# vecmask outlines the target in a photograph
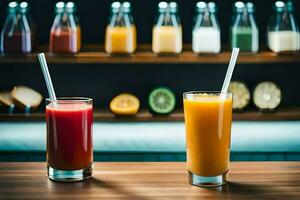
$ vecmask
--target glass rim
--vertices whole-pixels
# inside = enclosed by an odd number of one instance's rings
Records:
[[[56,98],[58,99],[54,100],[50,98],[46,98],[46,101],[51,102],[59,102],[57,103],[62,102],[92,102],[93,100],[92,98],[84,97],[58,97]]]
[[[206,93],[207,94],[224,95],[230,95],[233,93],[226,91],[228,92],[223,93],[220,91],[203,91],[199,90],[201,91],[188,91],[183,93],[184,96],[189,95],[202,94]]]

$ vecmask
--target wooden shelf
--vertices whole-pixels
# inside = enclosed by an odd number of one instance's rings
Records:
[[[157,122],[182,121],[184,120],[184,116],[182,111],[176,111],[169,115],[163,116],[159,116],[153,115],[149,112],[145,110],[140,111],[137,115],[133,116],[129,116],[123,117],[113,115],[110,111],[102,111],[96,110],[94,113],[94,121],[113,122],[123,122],[121,121],[130,122]],[[240,121],[263,121],[296,120],[300,120],[300,107],[288,107],[286,108],[282,108],[275,112],[268,113],[264,113],[253,110],[233,114],[233,120]],[[31,114],[0,114],[0,121],[41,121],[45,120],[45,113],[33,113]]]
[[[219,54],[213,55],[197,55],[192,52],[190,45],[185,45],[183,52],[181,54],[174,56],[158,56],[151,52],[151,48],[150,45],[141,45],[137,51],[137,52],[130,56],[110,56],[104,52],[100,45],[87,45],[83,47],[82,51],[77,54],[68,55],[68,54],[61,55],[46,53],[47,61],[52,64],[104,64],[102,63],[111,64],[155,64],[159,63],[172,64],[194,64],[198,63],[209,64],[227,64],[230,58],[230,51],[223,51]],[[300,63],[300,53],[281,55],[277,55],[269,51],[262,51],[256,54],[245,54],[241,53],[238,60],[238,63],[243,64],[256,64],[279,63]],[[0,56],[0,64],[6,64],[15,63],[13,64],[37,63],[37,53],[33,53],[26,55],[4,55]],[[47,48],[44,46],[37,50],[37,52],[46,52]]]

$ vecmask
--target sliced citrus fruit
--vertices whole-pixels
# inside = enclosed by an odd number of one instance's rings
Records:
[[[149,96],[148,101],[149,107],[151,112],[155,114],[167,114],[171,113],[174,109],[176,104],[176,98],[173,92],[169,88],[163,87],[159,87],[153,90],[152,90]]]
[[[240,81],[231,81],[229,86],[228,91],[232,93],[233,95],[233,102],[232,106],[235,111],[241,111],[243,110],[249,105],[250,101],[250,92],[246,84]]]
[[[139,109],[140,105],[139,99],[135,96],[131,94],[127,93],[123,93],[113,98],[111,102],[110,103],[110,108],[113,113],[119,115],[133,115],[137,113]]]

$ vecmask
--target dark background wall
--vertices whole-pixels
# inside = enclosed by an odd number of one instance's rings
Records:
[[[73,0],[77,3],[78,9],[78,16],[79,16],[83,32],[83,43],[97,43],[102,44],[104,40],[104,34],[105,26],[107,22],[110,10],[110,5],[113,0]],[[132,4],[134,18],[137,26],[139,43],[150,43],[152,35],[152,28],[157,11],[157,6],[158,0],[129,0]],[[49,31],[53,21],[54,13],[54,6],[57,0],[28,0],[32,9],[32,14],[38,28],[38,39],[40,43],[48,43],[49,37]],[[196,0],[177,0],[179,7],[179,12],[182,22],[184,30],[184,43],[191,43],[191,32],[193,23],[194,11]],[[272,6],[275,0],[252,0],[256,7],[256,16],[258,23],[262,43],[265,44],[266,29],[272,9]],[[227,44],[228,34],[232,13],[232,7],[235,1],[233,0],[216,0],[218,8],[218,18],[220,23],[222,34],[222,42]],[[0,0],[0,25],[3,24],[5,16],[5,9],[9,0]],[[296,10],[295,13],[300,13],[300,0],[294,0]]]

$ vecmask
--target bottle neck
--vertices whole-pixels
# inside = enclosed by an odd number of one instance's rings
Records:
[[[233,21],[233,27],[244,27],[255,28],[257,27],[253,12],[247,12],[246,8],[243,12],[237,12],[235,17]]]
[[[269,24],[269,28],[268,26],[269,31],[288,31],[299,32],[299,29],[297,21],[293,13],[287,10],[280,12],[276,12],[272,15]]]
[[[179,17],[177,13],[175,12],[166,11],[164,12],[160,12],[157,19],[156,26],[181,26],[180,18]]]
[[[74,14],[69,12],[60,12],[56,14],[53,25],[51,31],[56,31],[58,29],[70,29],[75,30],[79,24],[76,22],[76,18]]]
[[[204,11],[206,12],[198,12],[197,16],[196,14],[194,29],[201,27],[212,27],[220,29],[219,28],[219,27],[217,19],[215,13],[212,13],[208,11]]]
[[[134,25],[133,16],[132,18],[131,12],[125,12],[121,10],[118,12],[113,12],[110,17],[108,25],[113,27],[115,26],[128,27]]]

